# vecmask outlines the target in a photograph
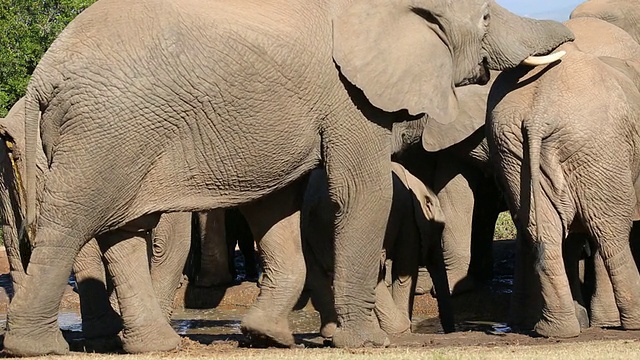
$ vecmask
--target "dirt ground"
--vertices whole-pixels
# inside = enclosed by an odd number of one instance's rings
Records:
[[[584,331],[579,337],[571,339],[550,339],[510,332],[505,326],[508,316],[514,245],[513,240],[496,241],[494,248],[494,280],[491,285],[475,292],[461,295],[454,298],[457,326],[457,332],[443,335],[438,321],[436,301],[429,295],[417,296],[415,300],[413,333],[392,338],[390,349],[384,350],[367,349],[354,351],[327,349],[323,340],[317,333],[319,318],[310,304],[292,313],[290,320],[299,347],[305,350],[255,349],[248,347],[239,329],[240,320],[260,291],[254,282],[244,282],[224,290],[204,290],[183,286],[176,297],[176,310],[173,320],[173,326],[183,337],[182,347],[174,352],[151,355],[140,359],[149,359],[161,357],[178,358],[218,357],[233,358],[253,357],[282,359],[291,357],[338,358],[352,358],[363,356],[375,358],[499,358],[505,354],[521,358],[634,358],[640,349],[640,332],[593,328]],[[87,350],[80,334],[78,297],[71,286],[67,286],[61,307],[60,325],[74,352]],[[4,316],[8,302],[7,294],[10,290],[6,254],[0,250],[0,320],[0,327],[4,329]],[[608,346],[621,351],[615,357],[609,350],[597,353],[590,349],[604,349]],[[88,357],[93,359],[97,355],[75,353],[73,359]],[[186,305],[201,309],[182,309]]]

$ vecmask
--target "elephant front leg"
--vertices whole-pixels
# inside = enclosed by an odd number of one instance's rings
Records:
[[[181,341],[180,336],[173,330],[165,317],[155,294],[149,268],[149,260],[147,250],[147,239],[139,232],[133,232],[120,229],[96,237],[104,255],[115,289],[124,325],[122,340],[124,350],[129,353],[137,353],[157,351],[167,351],[176,349]]]
[[[293,336],[288,323],[288,316],[299,298],[304,286],[306,271],[300,235],[300,220],[301,188],[305,181],[301,179],[295,183],[277,192],[241,208],[256,239],[264,270],[258,297],[248,313],[244,317],[241,324],[241,330],[254,345],[261,346],[273,345],[287,347],[295,345]]]
[[[74,265],[74,270],[79,293],[83,335],[87,339],[114,339],[122,329],[122,321],[119,314],[112,307],[109,300],[109,293],[107,289],[106,276],[104,264],[102,258],[102,253],[95,239],[92,240],[85,244],[76,258]]]
[[[466,178],[461,165],[450,161],[439,161],[436,171],[437,175],[435,183],[435,189],[441,189],[438,193],[438,198],[446,220],[442,238],[444,259],[447,269],[448,282],[451,288],[450,292],[454,295],[474,290],[475,284],[469,273],[471,260],[472,223],[474,211],[474,195],[471,182]]]
[[[341,127],[355,126],[352,132],[336,134],[331,138],[331,131],[327,130],[323,139],[325,151],[325,163],[328,179],[330,197],[337,209],[335,223],[335,262],[334,277],[335,305],[338,316],[339,326],[333,337],[333,344],[337,347],[387,346],[389,341],[384,331],[374,326],[372,319],[375,300],[375,289],[379,272],[379,259],[391,206],[392,190],[392,182],[388,131],[364,119],[341,119]]]

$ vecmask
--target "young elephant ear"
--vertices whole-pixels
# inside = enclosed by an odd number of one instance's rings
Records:
[[[369,101],[375,106],[385,111],[393,112],[405,109],[412,115],[426,114],[440,122],[446,123],[455,119],[457,111],[457,101],[454,89],[452,52],[447,45],[447,38],[440,28],[437,14],[426,8],[411,6],[408,1],[372,0],[374,1],[356,0],[344,8],[339,10],[333,20],[333,57],[341,72],[350,82],[364,92]]]
[[[413,204],[416,220],[419,225],[425,221],[444,224],[445,220],[444,212],[441,209],[437,195],[420,180],[398,163],[392,162],[392,169],[399,177],[408,189],[412,192]]]

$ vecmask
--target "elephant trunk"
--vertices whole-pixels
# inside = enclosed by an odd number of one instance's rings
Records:
[[[515,67],[531,56],[548,54],[563,43],[574,40],[574,35],[569,29],[559,22],[548,20],[538,20],[517,16],[492,1],[491,8],[491,19],[484,46],[488,54],[488,67],[493,70],[503,70]],[[542,63],[549,63],[553,58]]]

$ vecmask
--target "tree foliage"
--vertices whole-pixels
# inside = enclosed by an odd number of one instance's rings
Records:
[[[96,0],[0,0],[0,117],[4,116],[10,108],[24,93],[30,76],[41,57],[56,37],[73,18]]]

